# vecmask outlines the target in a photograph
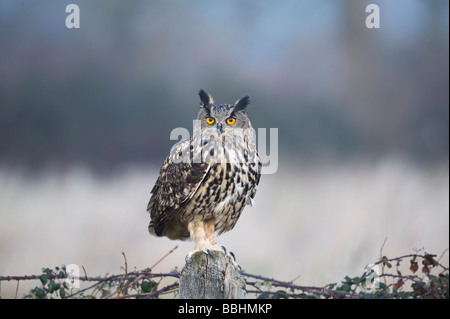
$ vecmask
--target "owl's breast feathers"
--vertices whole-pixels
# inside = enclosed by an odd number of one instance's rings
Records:
[[[257,153],[253,152],[255,161],[251,163],[242,163],[234,165],[216,162],[217,154],[205,161],[198,162],[193,161],[193,140],[184,140],[174,145],[169,155],[165,160],[161,168],[159,176],[151,192],[151,197],[147,207],[151,217],[149,228],[150,233],[157,236],[166,236],[172,239],[185,239],[190,237],[186,227],[187,220],[212,218],[207,214],[218,214],[222,215],[217,222],[216,226],[219,233],[232,229],[245,205],[251,203],[256,191],[256,187],[259,182],[261,165]],[[199,148],[209,154],[211,145],[204,144]],[[243,157],[247,160],[247,151],[245,151]],[[230,218],[224,214],[233,214]]]

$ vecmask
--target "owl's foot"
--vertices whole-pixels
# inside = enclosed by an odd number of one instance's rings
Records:
[[[228,255],[232,257],[234,262],[236,262],[236,258],[233,252],[229,251],[231,252],[227,252],[227,250],[224,246],[220,246],[220,249],[225,253],[223,254]]]
[[[203,251],[208,254],[212,257],[213,257],[212,251],[208,248],[204,249]]]
[[[236,263],[236,258],[234,253],[230,251],[231,252],[227,252],[227,250],[224,246],[220,246],[220,248],[226,256],[227,256],[227,255],[231,257],[234,265],[240,269],[242,272],[242,269],[240,265]]]
[[[213,257],[212,251],[210,249],[206,248],[207,249],[199,250],[195,250],[188,253],[185,257],[185,262],[189,262],[188,261],[191,257],[194,254],[200,251],[205,252],[203,253],[210,255],[208,256]]]
[[[187,263],[194,254],[201,251],[202,252],[208,255],[212,258],[214,258],[213,251],[219,251],[223,253],[228,260],[230,260],[235,267],[239,268],[240,272],[242,269],[240,265],[236,263],[236,258],[234,253],[230,251],[231,252],[227,252],[226,248],[224,246],[220,246],[220,248],[216,245],[212,246],[201,249],[196,248],[196,249],[188,253],[189,254],[185,256],[185,262]]]
[[[185,259],[186,263],[191,257],[194,253],[201,251],[213,258],[213,251],[220,251],[220,250],[219,246],[206,244],[207,245],[198,245],[195,250],[192,251],[187,254],[189,255],[186,255]]]

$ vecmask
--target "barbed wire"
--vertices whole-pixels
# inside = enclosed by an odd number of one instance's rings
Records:
[[[391,258],[382,255],[375,263],[368,265],[362,275],[354,277],[345,276],[341,282],[329,284],[323,287],[297,285],[292,281],[288,282],[253,274],[243,271],[241,273],[245,280],[248,297],[277,299],[286,298],[307,298],[338,299],[342,298],[351,299],[374,298],[426,298],[449,299],[449,268],[439,262],[448,250],[447,248],[437,260],[437,255],[432,254],[422,248],[414,253]],[[158,298],[168,294],[173,294],[166,297],[176,298],[178,294],[178,281],[181,273],[176,269],[169,272],[153,273],[152,269],[175,250],[176,246],[153,265],[152,267],[137,271],[128,271],[128,264],[124,252],[124,265],[122,274],[96,277],[88,276],[75,276],[67,271],[66,267],[43,268],[41,275],[5,276],[0,276],[0,281],[17,281],[16,298],[20,281],[39,280],[41,284],[30,290],[23,298],[99,298],[103,299]],[[80,288],[74,288],[72,284],[75,281],[86,283],[86,287]],[[399,268],[409,261],[407,265],[410,273],[405,275]]]

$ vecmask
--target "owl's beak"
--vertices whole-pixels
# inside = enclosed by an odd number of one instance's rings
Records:
[[[218,123],[217,126],[217,128],[219,132],[219,134],[223,132],[222,128],[222,124],[220,123]]]

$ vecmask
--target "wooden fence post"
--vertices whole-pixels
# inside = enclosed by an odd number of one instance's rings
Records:
[[[234,263],[231,256],[225,254],[219,251],[212,251],[213,257],[203,252],[194,253],[182,269],[179,282],[180,299],[242,299],[246,297],[245,284],[243,277],[240,273],[240,269]]]

